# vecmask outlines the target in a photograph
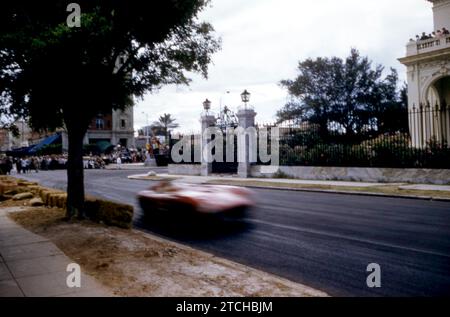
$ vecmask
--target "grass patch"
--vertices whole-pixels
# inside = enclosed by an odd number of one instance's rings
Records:
[[[434,199],[445,198],[450,199],[450,192],[442,191],[426,190],[402,189],[397,185],[384,185],[364,187],[352,186],[344,186],[313,184],[299,184],[293,183],[271,182],[264,182],[256,180],[243,181],[235,180],[213,180],[206,182],[209,184],[231,185],[238,186],[247,186],[265,188],[277,188],[315,190],[317,190],[347,192],[351,193],[352,192],[375,194],[382,194],[404,196],[420,196],[434,198]]]

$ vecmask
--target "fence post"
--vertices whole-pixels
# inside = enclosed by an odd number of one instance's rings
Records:
[[[443,123],[443,142],[447,147],[450,140],[450,105],[447,105],[445,101],[441,107],[442,114],[441,115],[441,119]]]
[[[201,134],[201,175],[203,176],[207,176],[211,174],[212,172],[212,162],[208,162],[207,158],[203,153],[204,149],[207,147],[209,142],[211,142],[211,139],[206,138],[207,133],[206,133],[208,128],[213,127],[214,127],[216,123],[216,119],[213,114],[208,113],[204,113],[201,117],[201,127],[202,125]]]
[[[248,178],[251,174],[250,155],[250,143],[249,136],[244,134],[245,138],[244,147],[243,149],[242,146],[238,146],[238,151],[244,151],[245,155],[241,156],[242,153],[238,153],[238,157],[244,157],[244,160],[240,160],[238,166],[238,177]],[[255,127],[255,118],[257,113],[252,109],[246,107],[239,110],[237,114],[239,127],[245,130],[249,128]]]

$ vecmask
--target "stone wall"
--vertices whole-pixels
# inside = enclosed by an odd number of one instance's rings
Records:
[[[256,165],[252,167],[251,176],[256,177],[273,177],[277,172],[288,177],[309,180],[328,180],[351,181],[374,182],[391,182],[412,183],[435,184],[441,185],[450,184],[450,170],[436,169],[406,169],[384,168],[364,168],[342,167],[312,167],[290,166],[260,166]]]
[[[169,164],[168,167],[168,173],[172,175],[182,175],[195,176],[199,176],[201,175],[202,167],[200,164]]]

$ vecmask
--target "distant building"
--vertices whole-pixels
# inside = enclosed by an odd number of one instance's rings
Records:
[[[134,136],[134,122],[133,107],[129,107],[125,110],[113,110],[108,113],[100,113],[92,119],[84,139],[84,144],[96,144],[100,142],[108,142],[115,146],[119,144],[124,147],[130,148],[135,147]],[[68,146],[68,138],[66,132],[63,135],[63,150],[67,152]]]
[[[11,150],[11,146],[10,142],[11,138],[10,132],[6,129],[0,129],[0,152],[10,151]]]
[[[114,110],[108,113],[98,115],[92,119],[84,139],[84,144],[96,144],[100,142],[104,143],[107,142],[114,146],[119,144],[124,147],[131,148],[135,147],[133,107],[130,107],[123,111],[119,110]],[[5,152],[20,148],[27,147],[38,144],[48,137],[59,131],[62,135],[62,145],[63,151],[68,151],[68,138],[67,134],[63,129],[59,129],[55,132],[36,132],[32,130],[24,120],[15,122],[20,134],[18,137],[14,137],[10,131],[6,129],[0,129],[0,151]]]
[[[433,3],[434,24],[433,35],[429,37],[430,31],[426,32],[423,37],[421,34],[417,40],[411,39],[407,46],[407,56],[398,60],[407,66],[408,96],[409,122],[413,145],[422,146],[433,138],[439,141],[450,141],[450,35],[446,34],[445,30],[450,30],[450,0],[427,0]]]
[[[4,152],[9,151],[20,148],[27,147],[38,144],[43,140],[55,132],[37,132],[32,130],[29,126],[25,120],[19,120],[14,123],[19,131],[20,135],[16,137],[7,129],[0,129],[0,151]]]

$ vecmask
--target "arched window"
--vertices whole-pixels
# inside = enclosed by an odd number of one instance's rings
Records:
[[[96,129],[101,130],[103,130],[105,125],[104,120],[101,118],[97,118],[96,121]]]

